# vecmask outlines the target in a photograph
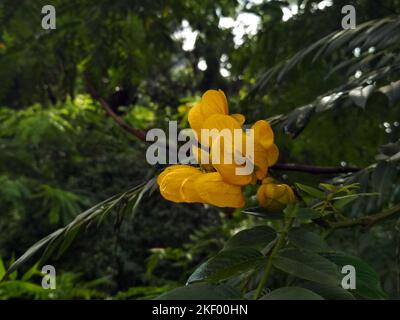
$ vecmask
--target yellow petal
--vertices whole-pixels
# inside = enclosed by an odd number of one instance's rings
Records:
[[[209,130],[209,134],[213,137],[206,141],[201,142],[207,146],[211,145],[211,141],[218,141],[217,136],[213,136],[213,131],[225,138],[219,141],[223,141],[227,138],[230,143],[233,143],[234,134],[234,130],[242,130],[239,124],[233,117],[226,115],[218,114],[214,114],[206,119],[203,124],[202,129]]]
[[[204,202],[218,207],[223,207],[242,208],[245,203],[243,195],[241,191],[241,187],[234,185],[228,183],[224,181],[221,175],[217,172],[213,173],[207,173],[197,176],[194,182],[195,188],[197,191],[198,195],[202,198]]]
[[[211,160],[209,151],[204,148],[206,147],[200,148],[195,145],[192,145],[192,151],[193,155],[197,162],[201,167],[207,171],[215,171],[215,170],[211,163]]]
[[[241,127],[244,124],[245,120],[245,116],[241,114],[231,114],[231,118],[232,116],[240,125]]]
[[[195,106],[191,108],[188,114],[188,120],[191,128],[196,132],[198,140],[200,140],[200,131],[204,122],[205,119],[202,114],[200,109],[201,105],[200,104],[196,104]]]
[[[242,144],[244,134],[238,122],[233,117],[225,115],[213,115],[206,120],[204,124],[204,129],[212,130],[214,129],[218,130],[217,133],[221,134],[221,138],[217,138],[217,136],[212,136],[209,142],[211,145],[211,159],[213,167],[221,174],[226,182],[238,185],[245,185],[250,183],[252,179],[252,172],[247,175],[238,175],[235,169],[244,166],[244,164],[236,164],[236,159],[244,154],[235,149],[235,138],[240,139],[240,147]],[[240,134],[237,138],[235,135],[235,130],[239,130]]]
[[[262,184],[266,184],[275,183],[275,179],[274,179],[271,177],[266,177],[266,178],[262,180]]]
[[[223,91],[221,90],[207,90],[203,95],[201,101],[201,111],[204,118],[206,118],[214,114],[223,114],[227,115],[228,113],[228,105],[226,97]]]
[[[201,174],[201,171],[198,169],[190,166],[184,165],[176,165],[168,168],[163,171],[157,178],[157,182],[159,186],[161,195],[166,199],[173,202],[185,202],[185,200],[182,196],[181,191],[181,187],[184,181],[191,176]]]
[[[260,120],[253,124],[252,129],[254,129],[254,137],[255,141],[261,145],[266,149],[267,149],[273,144],[274,138],[274,134],[272,129],[268,122],[264,120]]]
[[[173,165],[166,168],[158,175],[157,180],[158,185],[160,185],[164,177],[169,173],[173,171],[176,171],[186,169],[191,169],[194,167],[187,165]]]
[[[201,203],[204,201],[203,200],[199,195],[195,187],[194,183],[198,176],[202,174],[204,174],[200,172],[198,173],[193,175],[185,179],[182,183],[180,189],[180,194],[184,202],[191,203]]]
[[[214,114],[207,118],[203,124],[203,128],[209,130],[216,129],[220,131],[224,129],[234,130],[235,129],[241,129],[241,127],[239,123],[232,116],[220,114]]]
[[[264,179],[262,184],[257,191],[257,198],[261,206],[262,206],[271,211],[275,212],[282,211],[287,204],[295,202],[296,200],[293,190],[288,185],[284,184],[279,184],[271,183],[274,179],[268,178]]]
[[[259,144],[256,142],[254,146],[254,165],[256,166],[256,170],[255,171],[257,179],[261,180],[261,179],[265,178],[266,175],[268,171],[269,164],[267,151]]]
[[[213,164],[213,166],[223,178],[228,183],[240,186],[243,186],[251,183],[253,178],[252,173],[251,173],[247,175],[239,175],[236,173],[236,169],[241,167],[241,166],[234,164],[225,164],[221,163],[223,164]]]
[[[258,201],[261,206],[265,207],[267,198],[266,199],[265,188],[262,184],[257,190],[256,196]]]
[[[274,212],[278,212],[283,210],[285,206],[285,205],[281,203],[274,198],[275,192],[274,188],[272,184],[267,184],[269,185],[263,184],[265,185],[261,185],[257,191],[257,199],[260,205],[265,208],[269,211]]]
[[[267,152],[268,166],[270,167],[277,163],[277,162],[279,158],[279,151],[278,147],[274,144],[273,144],[266,150]]]

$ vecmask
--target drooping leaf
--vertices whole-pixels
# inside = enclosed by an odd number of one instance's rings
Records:
[[[318,253],[321,252],[327,252],[331,250],[323,238],[317,234],[312,232],[300,229],[296,229],[298,230],[293,230],[289,233],[288,237],[290,242],[300,249],[306,250]]]
[[[245,210],[242,210],[241,212],[248,215],[254,216],[268,220],[281,220],[284,218],[283,214],[275,212],[267,212],[266,209],[265,209],[261,207],[256,207],[252,208],[249,208]]]
[[[64,250],[68,248],[74,238],[81,227],[86,226],[102,216],[104,212],[111,213],[110,207],[112,208],[121,202],[122,203],[131,198],[131,201],[135,201],[137,196],[144,186],[141,184],[121,194],[113,196],[89,209],[77,216],[76,216],[74,220],[64,227],[57,230],[39,241],[33,245],[20,257],[13,263],[11,265],[7,271],[5,277],[10,275],[23,264],[33,256],[44,250],[44,253],[40,262],[44,262],[43,256],[47,257],[54,252],[55,248],[61,245],[59,252],[59,254],[62,254]]]
[[[355,268],[356,276],[356,289],[349,291],[356,295],[366,299],[384,299],[388,296],[382,291],[378,274],[374,270],[374,269],[365,262],[360,259],[356,257],[343,254],[339,253],[328,253],[323,256],[336,264],[342,269],[346,265],[350,265]]]
[[[286,120],[282,122],[281,125],[285,132],[290,134],[294,137],[298,136],[301,132],[306,126],[311,118],[311,117],[315,111],[315,107],[312,105],[308,105],[297,108],[288,115]]]
[[[310,186],[305,185],[298,183],[296,183],[296,185],[299,189],[307,194],[319,199],[323,199],[325,198],[325,194],[322,191]]]
[[[351,294],[350,290],[346,290],[342,288],[339,286],[332,286],[318,283],[314,282],[303,282],[299,285],[304,288],[308,289],[316,293],[321,296],[325,299],[330,300],[353,300],[355,299],[353,295]]]
[[[227,284],[216,285],[205,283],[195,283],[182,287],[174,289],[157,297],[156,300],[221,300],[240,299],[241,297],[240,292],[230,286],[226,285]]]
[[[371,179],[373,190],[377,192],[380,196],[378,199],[378,207],[380,207],[388,196],[392,187],[394,179],[397,175],[397,171],[395,165],[395,164],[385,161],[383,161],[378,163],[377,167],[373,171]]]
[[[267,226],[261,225],[263,226],[258,226],[238,232],[232,237],[228,241],[225,246],[223,250],[231,249],[238,247],[251,247],[256,249],[261,250],[276,238],[276,234],[275,230]]]
[[[217,281],[224,280],[236,275],[253,269],[260,265],[266,259],[260,252],[260,251],[250,247],[238,247],[236,248],[222,251],[215,256],[198,267],[188,279],[187,283],[191,283],[201,281]]]
[[[325,299],[321,296],[307,289],[299,287],[283,287],[272,291],[261,298],[261,300],[323,300]]]
[[[53,238],[57,238],[62,233],[62,229],[59,229],[47,236],[36,243],[32,246],[20,257],[10,266],[5,275],[4,278],[11,274],[35,254],[49,243]]]
[[[317,254],[309,252],[305,252],[297,249],[285,249],[276,256],[273,261],[273,265],[278,269],[299,278],[320,283],[334,286],[340,283],[341,279],[338,267],[333,263],[327,259]]]

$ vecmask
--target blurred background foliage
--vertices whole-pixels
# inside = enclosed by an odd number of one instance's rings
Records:
[[[0,272],[37,240],[66,224],[86,208],[155,176],[160,168],[149,166],[144,157],[146,146],[119,128],[87,91],[84,79],[89,80],[115,112],[136,128],[166,127],[168,120],[178,120],[182,128],[187,125],[186,112],[206,89],[222,88],[228,96],[232,112],[244,113],[249,122],[262,118],[273,118],[281,162],[339,166],[350,165],[366,169],[355,174],[319,176],[274,170],[274,176],[289,183],[299,182],[314,185],[323,180],[337,182],[359,182],[361,192],[380,192],[381,197],[361,198],[345,207],[348,214],[356,217],[366,213],[374,213],[400,202],[400,171],[398,161],[400,149],[399,75],[400,59],[400,1],[301,0],[281,1],[238,0],[202,1],[188,0],[152,1],[120,0],[51,0],[57,11],[57,30],[41,29],[41,9],[48,1],[21,1],[3,0],[0,4],[0,255]],[[0,298],[75,299],[101,298],[124,299],[151,298],[184,283],[197,264],[221,248],[228,237],[244,227],[254,225],[256,219],[237,212],[224,214],[215,209],[198,205],[179,205],[166,202],[155,191],[141,201],[134,219],[127,218],[120,226],[107,218],[100,227],[92,225],[81,232],[65,254],[48,262],[58,267],[57,290],[51,293],[40,289],[40,269],[22,271],[0,285]],[[342,230],[329,239],[331,245],[364,258],[379,272],[386,292],[393,298],[400,298],[399,256],[400,248],[399,224],[399,220],[384,223],[366,232],[358,229]],[[341,30],[342,7],[352,3],[356,9],[358,25],[367,24],[357,32],[330,35]]]

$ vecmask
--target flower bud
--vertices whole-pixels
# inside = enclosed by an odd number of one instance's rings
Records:
[[[265,208],[269,211],[274,212],[279,212],[283,210],[288,204],[296,201],[294,193],[290,186],[283,184],[275,183],[272,178],[265,178],[262,183],[257,192],[257,198],[260,205]]]

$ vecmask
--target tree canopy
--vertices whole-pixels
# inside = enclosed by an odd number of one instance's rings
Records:
[[[69,299],[111,298],[116,299],[202,299],[210,295],[218,299],[399,299],[400,151],[400,1],[299,0],[277,1],[240,0],[198,1],[54,0],[51,4],[56,10],[56,29],[42,29],[42,8],[48,1],[21,1],[3,0],[0,4],[0,277],[0,298]],[[154,127],[168,130],[168,121],[177,121],[180,130],[190,126],[189,112],[200,100],[203,92],[222,89],[228,100],[230,114],[244,114],[249,125],[263,119],[271,125],[280,159],[268,166],[268,175],[293,193],[277,213],[259,206],[255,197],[263,182],[243,186],[244,208],[234,209],[199,203],[172,203],[160,194],[157,177],[166,167],[146,162],[146,132]],[[57,267],[57,289],[52,293],[40,287],[41,267],[46,263]],[[353,5],[356,13],[356,29],[342,29],[342,7]],[[343,266],[355,267],[357,288],[348,290],[342,287]],[[267,199],[273,190],[265,187]]]

